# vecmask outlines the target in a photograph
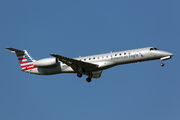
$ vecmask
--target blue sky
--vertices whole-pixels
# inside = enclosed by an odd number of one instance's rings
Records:
[[[180,101],[179,61],[180,27],[180,1],[176,0],[168,1],[170,0],[124,0],[120,1],[116,0],[92,0],[88,1],[76,0],[61,1],[57,0],[48,1],[34,0],[29,1],[27,0],[0,0],[0,49],[1,57],[0,104],[0,120],[37,120],[41,119],[46,120],[52,119],[75,120],[113,120],[117,119],[128,120],[157,120],[161,119],[166,120],[180,120]],[[42,76],[34,75],[22,72],[16,56],[3,47],[12,47],[23,50],[27,50],[35,60],[50,57],[51,52],[73,58],[75,57],[98,54],[145,47],[152,46],[173,53],[174,57],[170,60],[164,61],[165,67],[160,67],[160,60],[151,61],[124,65],[119,66],[103,71],[101,78],[92,80],[90,84],[86,82],[86,76],[79,78],[74,74],[61,74],[49,76]]]

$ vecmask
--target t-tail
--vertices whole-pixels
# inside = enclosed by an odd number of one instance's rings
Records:
[[[35,63],[35,61],[26,50],[20,50],[8,47],[6,47],[6,49],[11,50],[12,53],[15,53],[18,59],[22,69],[20,70],[24,71],[29,72],[34,69],[36,69],[38,68],[34,66],[33,63],[34,61]]]

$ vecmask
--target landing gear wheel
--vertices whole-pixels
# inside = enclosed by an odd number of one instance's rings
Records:
[[[80,79],[82,77],[82,73],[77,73],[77,75]]]
[[[162,62],[161,64],[162,68],[164,65]]]
[[[91,82],[91,78],[89,77],[87,78],[86,79],[87,82]]]

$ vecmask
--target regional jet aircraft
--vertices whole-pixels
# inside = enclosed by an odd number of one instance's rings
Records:
[[[91,82],[92,77],[93,78],[100,78],[103,70],[119,65],[132,63],[146,61],[160,59],[161,61],[161,66],[165,66],[164,65],[163,61],[171,58],[173,55],[172,53],[166,52],[153,47],[149,47],[137,49],[122,51],[96,55],[74,58],[65,57],[57,54],[49,54],[54,57],[38,60],[34,60],[26,50],[20,50],[8,47],[5,48],[8,49],[12,51],[12,53],[15,53],[18,58],[19,61],[22,68],[21,70],[32,74],[44,75],[48,75],[64,73],[76,73],[78,77],[82,77],[82,75],[86,75],[88,76],[86,80],[87,82]]]

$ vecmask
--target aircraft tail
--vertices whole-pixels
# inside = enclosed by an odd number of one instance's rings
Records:
[[[11,50],[12,53],[15,53],[18,59],[23,71],[24,71],[28,70],[33,69],[38,67],[33,66],[32,62],[34,62],[35,61],[26,50],[20,50],[8,47],[6,47],[6,49]]]

